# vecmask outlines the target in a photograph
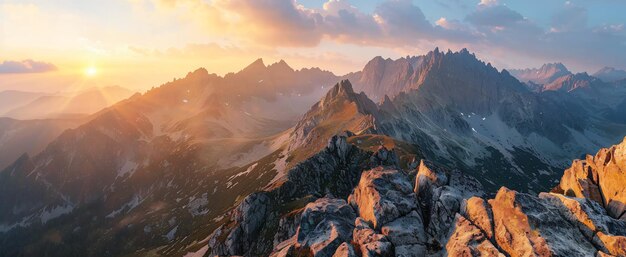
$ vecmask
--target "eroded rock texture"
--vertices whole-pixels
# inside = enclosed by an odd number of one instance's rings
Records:
[[[591,199],[599,203],[605,208],[611,217],[619,219],[626,220],[625,211],[626,213],[626,140],[621,144],[600,150],[595,156],[587,155],[585,160],[575,160],[570,168],[566,170],[560,182],[555,191],[563,193],[565,195]]]

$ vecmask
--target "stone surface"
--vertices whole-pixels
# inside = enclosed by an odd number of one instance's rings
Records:
[[[587,198],[601,203],[611,217],[626,220],[625,214],[626,210],[626,140],[625,141],[618,145],[602,149],[594,156],[587,155],[586,160],[575,160],[570,168],[566,170],[557,189],[566,195]]]
[[[353,242],[359,246],[362,256],[393,256],[393,245],[385,235],[377,233],[371,226],[367,221],[360,217],[355,220],[355,228],[353,234]]]
[[[489,239],[493,238],[493,215],[491,211],[491,207],[486,203],[484,199],[476,197],[472,197],[463,202],[461,209],[461,214],[471,220],[474,226],[481,230],[485,235]]]
[[[416,211],[412,211],[411,213],[388,223],[381,228],[381,233],[387,237],[392,244],[393,244],[396,256],[424,256],[426,253],[426,248],[425,244],[427,240],[423,225],[423,222],[420,216]]]
[[[344,242],[338,247],[336,251],[333,255],[332,257],[357,257],[357,255],[352,245],[346,242]]]
[[[232,220],[237,224],[229,233],[224,243],[224,248],[229,255],[241,255],[250,250],[250,247],[255,239],[259,236],[259,231],[264,224],[266,218],[268,213],[268,207],[270,203],[270,199],[264,192],[252,194],[245,198],[240,205],[236,208],[232,214]]]
[[[462,204],[463,200],[475,196],[484,196],[482,185],[473,178],[463,174],[457,170],[448,171],[433,164],[426,161],[422,161],[419,166],[414,189],[417,195],[420,208],[423,214],[426,231],[429,237],[428,243],[432,249],[442,249],[446,243],[450,229],[455,218],[455,214],[459,212]]]
[[[352,238],[353,222],[356,216],[351,208],[344,199],[321,198],[312,203],[307,204],[302,214],[300,225],[296,234],[297,241],[296,246],[298,248],[310,249],[312,256],[332,256],[341,244],[348,241]]]
[[[595,247],[580,233],[578,229],[561,216],[557,208],[534,196],[516,192],[505,188],[501,188],[494,199],[488,201],[493,211],[495,239],[500,248],[507,252],[511,256],[529,256],[534,254],[538,256],[592,256],[596,251]]]
[[[457,214],[455,217],[454,230],[451,234],[446,246],[447,256],[493,256],[504,257],[505,255],[500,252],[492,243],[482,229],[476,226],[462,216]]]
[[[349,202],[355,206],[358,211],[359,216],[371,223],[374,228],[379,229],[385,224],[418,209],[416,201],[416,197],[412,190],[412,186],[408,179],[407,175],[397,170],[388,170],[381,167],[378,167],[373,169],[363,172],[360,180],[352,195],[349,197]]]

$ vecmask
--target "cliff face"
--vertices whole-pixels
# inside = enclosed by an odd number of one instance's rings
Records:
[[[607,148],[602,149],[594,156],[588,154],[584,160],[575,160],[570,168],[566,170],[558,186],[553,191],[574,197],[590,199],[598,203],[607,210],[608,214],[615,219],[626,220],[626,140],[620,144]]]

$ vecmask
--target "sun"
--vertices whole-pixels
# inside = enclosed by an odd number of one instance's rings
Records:
[[[97,68],[93,66],[88,66],[90,67],[85,68],[84,73],[86,76],[91,77],[95,76],[98,72]]]

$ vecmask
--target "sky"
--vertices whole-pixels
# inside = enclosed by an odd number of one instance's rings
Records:
[[[563,62],[571,71],[592,73],[605,66],[626,69],[626,1],[620,0],[391,0],[119,0],[98,1],[61,0],[0,0],[0,90],[46,91],[51,92],[80,90],[88,87],[117,85],[140,91],[157,86],[201,67],[220,75],[238,71],[258,58],[263,58],[266,64],[285,59],[293,68],[318,67],[340,75],[359,70],[374,56],[397,58],[409,55],[421,55],[436,48],[457,51],[465,47],[479,58],[501,69],[538,67],[547,62]]]

